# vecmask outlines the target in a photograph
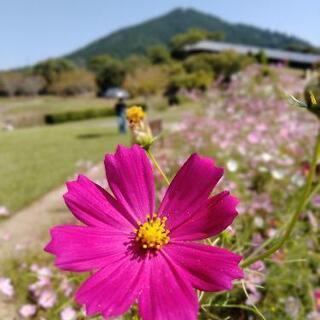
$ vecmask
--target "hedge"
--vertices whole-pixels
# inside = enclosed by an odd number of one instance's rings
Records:
[[[109,109],[105,108],[107,109],[89,109],[85,110],[73,111],[62,112],[50,114],[45,115],[45,123],[48,124],[54,124],[67,122],[84,120],[88,119],[104,117],[115,116],[115,112],[114,109]]]
[[[44,115],[44,120],[46,124],[55,124],[67,122],[85,120],[94,118],[107,117],[116,116],[114,108],[109,108],[111,109],[105,108],[107,109],[90,109],[74,111],[70,111],[48,114]],[[146,104],[144,103],[129,103],[128,108],[132,106],[137,105],[141,106],[145,111],[148,109]]]

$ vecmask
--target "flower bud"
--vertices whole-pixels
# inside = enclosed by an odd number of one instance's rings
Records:
[[[146,115],[142,108],[139,106],[133,106],[127,110],[127,118],[131,132],[132,136],[132,144],[137,144],[141,146],[145,149],[148,150],[152,144],[156,139],[152,134],[151,130],[146,120]]]
[[[299,100],[293,96],[291,95],[289,95],[289,97],[293,103],[295,105],[299,107],[304,108],[316,115],[320,120],[320,100],[319,102],[311,91],[309,91],[310,104],[309,102],[308,104],[304,102]]]

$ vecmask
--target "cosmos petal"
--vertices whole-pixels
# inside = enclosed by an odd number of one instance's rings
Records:
[[[153,174],[151,164],[144,150],[136,144],[133,147],[129,148],[122,146],[118,146],[116,153],[113,155],[106,155],[105,160],[105,165],[107,178],[110,188],[117,199],[132,217],[137,221],[144,221],[147,215],[154,212],[155,196],[155,190]]]
[[[98,269],[107,265],[113,261],[123,257],[126,255],[128,241],[129,235],[120,231],[116,231],[112,228],[105,227],[103,228],[66,225],[53,227],[51,230],[51,240],[44,250],[55,255],[56,255],[55,265],[63,270],[74,271],[78,271],[78,272]]]
[[[243,278],[243,272],[238,266],[242,257],[227,250],[221,248],[195,243],[180,242],[176,241],[168,244],[164,249],[166,253],[170,256],[173,261],[183,269],[192,286],[200,290],[212,292],[219,291],[230,290],[232,287],[232,280]]]
[[[215,166],[212,159],[193,154],[189,158],[178,172],[169,186],[159,209],[159,214],[167,216],[168,220],[167,224],[170,230],[173,229],[190,217],[205,204],[212,190],[223,175],[223,169]]]
[[[139,298],[138,305],[140,315],[143,320],[153,320],[157,319],[166,320],[196,320],[198,311],[198,301],[195,291],[190,284],[185,278],[182,270],[160,253],[152,259],[152,263],[148,263],[148,269],[146,270],[148,277],[147,281]]]
[[[130,218],[126,213],[126,212],[109,193],[86,177],[80,174],[76,181],[71,181],[67,183],[68,192],[64,196],[65,201],[71,212],[81,221],[87,225],[92,226],[99,226],[101,227],[105,225],[112,226],[117,229],[126,230],[132,230],[134,223],[133,219],[130,223]]]
[[[93,275],[84,282],[76,293],[76,300],[78,303],[86,305],[86,313],[90,316],[100,313],[106,318],[118,316],[126,312],[137,299],[144,281],[144,263],[142,260],[134,259],[128,259],[127,257],[110,263],[108,267],[102,269]]]
[[[233,221],[237,215],[236,206],[240,203],[238,199],[230,195],[229,191],[224,191],[208,199],[207,203],[182,224],[181,224],[175,229],[170,230],[171,232],[170,237],[175,240],[202,240],[217,235],[228,227]]]

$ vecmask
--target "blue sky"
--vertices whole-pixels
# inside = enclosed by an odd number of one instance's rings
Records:
[[[308,40],[314,44],[320,46],[320,27],[319,23],[320,11],[320,0],[314,0],[260,0],[164,0],[158,1],[144,0],[26,0],[0,0],[0,70],[30,64],[40,60],[65,54],[115,30],[121,27],[134,24],[164,13],[176,7],[192,7],[221,17],[232,22],[244,22],[273,30],[277,30],[296,35]]]

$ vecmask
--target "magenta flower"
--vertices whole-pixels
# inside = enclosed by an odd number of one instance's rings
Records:
[[[82,285],[76,293],[76,301],[81,304],[85,304],[87,315],[101,314],[106,318],[120,315],[126,312],[132,304],[138,303],[139,315],[145,320],[189,320],[196,319],[199,307],[195,288],[204,291],[220,291],[232,289],[232,280],[243,278],[243,272],[238,266],[242,257],[224,249],[195,242],[218,234],[231,224],[237,214],[236,207],[238,200],[225,191],[214,196],[209,195],[223,175],[223,169],[216,167],[211,159],[193,155],[189,158],[179,171],[168,188],[159,208],[155,211],[155,190],[151,165],[143,149],[138,146],[130,148],[119,146],[114,155],[106,155],[105,160],[106,176],[114,197],[84,176],[79,176],[78,180],[67,183],[68,191],[64,196],[65,202],[72,212],[85,226],[66,225],[54,227],[51,231],[52,239],[45,249],[56,256],[55,265],[63,270],[80,272],[95,271]]]

